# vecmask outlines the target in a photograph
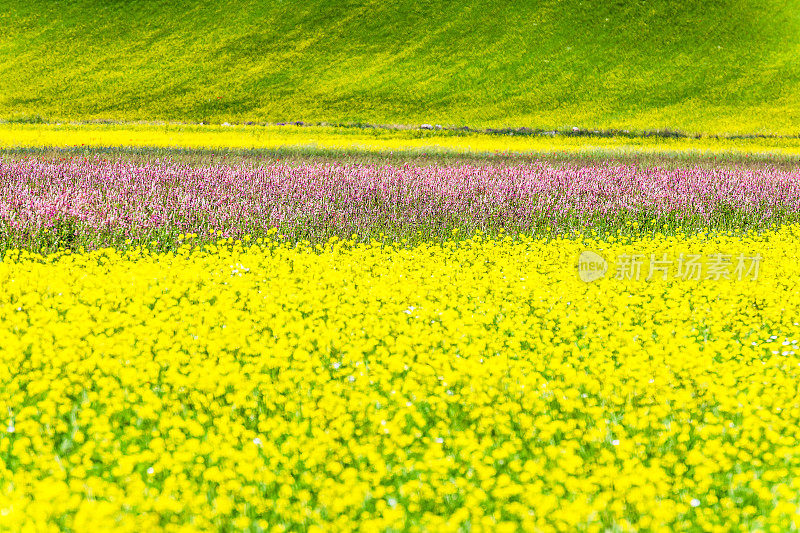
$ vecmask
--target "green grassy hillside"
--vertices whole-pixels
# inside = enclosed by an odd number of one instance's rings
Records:
[[[495,0],[445,3],[408,0],[357,2],[318,0],[276,0],[269,2],[209,0],[203,2],[80,0],[72,2],[0,0],[0,118],[19,120],[118,120],[351,122],[566,128],[670,129],[694,133],[800,133],[800,0],[633,0],[510,2]]]

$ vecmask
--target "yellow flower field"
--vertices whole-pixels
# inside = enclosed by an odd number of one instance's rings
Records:
[[[0,123],[0,149],[20,149],[119,148],[128,150],[145,149],[232,150],[289,150],[377,154],[396,153],[481,155],[492,154],[529,154],[591,155],[601,157],[631,156],[736,157],[766,157],[793,160],[800,156],[800,140],[791,137],[751,138],[704,137],[700,138],[547,136],[543,135],[493,135],[473,132],[427,131],[404,129],[275,125],[236,125],[232,126],[175,124],[30,124]]]
[[[800,442],[800,359],[798,226],[785,226],[761,235],[657,236],[632,241],[474,237],[445,243],[292,245],[270,240],[194,245],[191,235],[176,253],[110,249],[42,257],[22,251],[5,254],[0,270],[0,531],[116,528],[120,530],[408,530],[459,531],[690,529],[728,531],[732,527],[778,531],[800,527]],[[761,258],[757,276],[691,280],[671,275],[617,280],[613,269],[592,284],[580,281],[576,260],[587,249],[607,258],[723,254]]]

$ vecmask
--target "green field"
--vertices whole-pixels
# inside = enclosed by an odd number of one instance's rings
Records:
[[[614,129],[637,131],[666,129],[691,133],[797,135],[800,129],[800,1],[684,1],[551,1],[516,4],[496,1],[440,3],[400,0],[395,2],[247,1],[214,0],[195,2],[81,0],[68,3],[37,0],[3,0],[0,15],[0,120],[33,121],[104,119],[117,121],[166,120],[213,123],[302,121],[315,123],[440,124],[446,126]]]

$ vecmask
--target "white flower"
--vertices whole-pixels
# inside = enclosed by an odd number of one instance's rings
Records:
[[[153,467],[151,467],[147,469],[147,473],[151,475],[155,472]]]
[[[697,507],[701,504],[700,500],[699,500],[695,498],[690,501],[690,505],[693,507]]]
[[[614,440],[612,440],[611,444],[614,446],[618,446],[620,443],[620,441],[616,439]]]
[[[14,433],[15,431],[15,427],[13,424],[9,424],[9,425],[7,428],[7,432],[10,433]]]
[[[261,446],[262,444],[261,438],[257,437],[253,439],[253,443],[258,446]]]

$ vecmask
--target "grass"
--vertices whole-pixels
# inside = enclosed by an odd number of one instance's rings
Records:
[[[717,2],[655,0],[626,2],[565,0],[512,4],[490,0],[444,4],[406,0],[394,2],[326,2],[322,0],[267,2],[219,0],[185,3],[144,0],[137,2],[81,0],[64,4],[37,0],[4,0],[0,15],[0,117],[21,122],[50,122],[82,119],[202,121],[206,122],[285,121],[465,125],[481,127],[522,126],[549,129],[588,128],[640,131],[663,129],[712,134],[756,133],[793,135],[800,132],[800,3],[796,0]]]
[[[523,135],[493,134],[447,130],[434,130],[313,126],[242,125],[236,126],[174,124],[52,124],[4,123],[0,126],[0,151],[45,150],[49,148],[77,150],[110,149],[120,151],[184,150],[214,152],[241,152],[359,157],[442,157],[455,156],[504,158],[523,156],[533,157],[651,159],[734,161],[758,160],[792,162],[800,161],[800,138],[780,138],[764,137],[748,138],[570,135]]]
[[[517,242],[532,238],[547,243],[557,239],[570,239],[586,242],[602,239],[631,244],[641,239],[656,238],[672,238],[678,242],[700,236],[738,238],[744,241],[800,223],[800,216],[790,212],[766,223],[748,219],[734,212],[728,219],[702,224],[691,221],[680,226],[667,218],[625,216],[593,228],[587,228],[566,220],[555,227],[542,223],[535,228],[519,232],[509,232],[499,226],[488,227],[485,231],[477,231],[468,227],[455,225],[446,232],[433,224],[404,228],[377,226],[356,233],[331,230],[319,227],[295,225],[269,230],[257,229],[244,236],[225,238],[223,231],[215,232],[182,234],[171,228],[161,228],[127,236],[116,230],[98,230],[74,220],[66,220],[56,224],[54,228],[22,233],[11,230],[6,224],[0,224],[0,262],[10,252],[25,251],[46,256],[63,252],[82,253],[111,248],[122,251],[134,249],[148,250],[153,253],[177,252],[188,243],[204,246],[268,240],[295,246],[310,245],[322,250],[333,242],[344,242],[350,244],[377,244],[406,247],[459,243],[477,238],[501,241]]]

